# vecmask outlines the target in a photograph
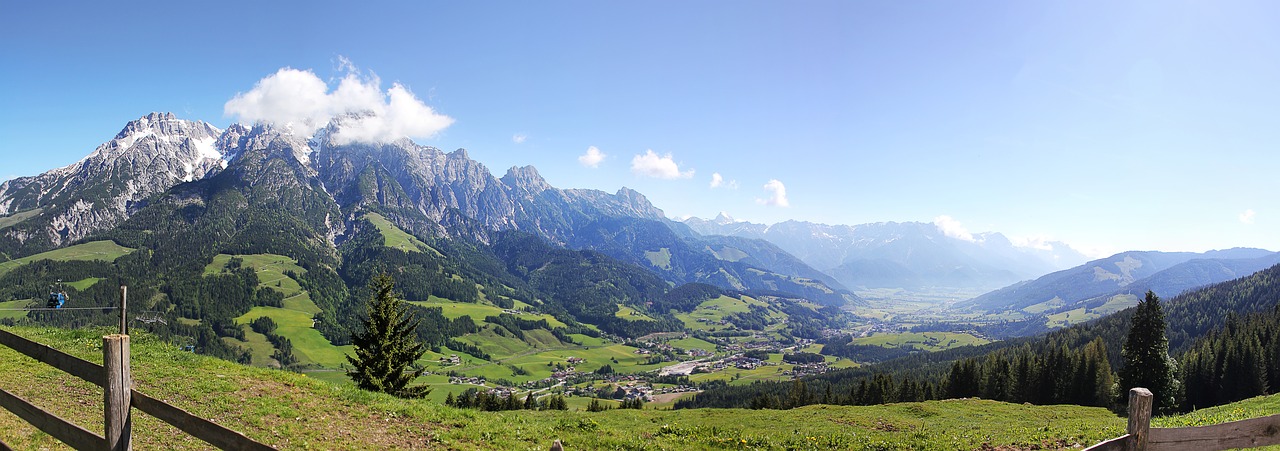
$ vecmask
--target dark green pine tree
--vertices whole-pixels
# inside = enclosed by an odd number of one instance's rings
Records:
[[[1153,292],[1148,291],[1144,299],[1138,305],[1132,317],[1130,330],[1122,349],[1123,366],[1120,372],[1121,388],[1119,395],[1127,397],[1128,390],[1135,387],[1145,387],[1153,393],[1153,410],[1157,412],[1167,412],[1176,405],[1178,383],[1176,377],[1176,362],[1168,355],[1168,343],[1165,319],[1159,299]],[[1120,405],[1128,403],[1126,398]]]
[[[373,294],[366,305],[367,315],[363,330],[352,334],[351,341],[355,348],[355,356],[346,357],[354,367],[347,373],[357,387],[366,390],[382,392],[405,398],[423,398],[430,392],[429,388],[421,385],[411,387],[407,385],[424,372],[425,368],[413,370],[409,367],[426,352],[427,346],[420,342],[415,331],[420,321],[393,294],[394,283],[390,276],[382,274],[374,277],[370,284]]]

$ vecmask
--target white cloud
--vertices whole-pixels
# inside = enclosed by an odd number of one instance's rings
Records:
[[[349,59],[342,55],[337,55],[336,60],[337,65],[336,69],[341,72],[352,73],[357,73],[358,69],[356,65]]]
[[[735,180],[725,180],[722,175],[717,172],[712,174],[712,177],[709,185],[711,189],[721,188],[738,189],[738,182]]]
[[[328,124],[335,116],[351,113],[360,115],[345,119],[332,138],[339,144],[354,142],[387,142],[405,137],[418,138],[429,138],[452,124],[454,119],[436,112],[420,100],[404,85],[395,82],[384,94],[381,90],[381,80],[375,75],[361,77],[348,59],[339,56],[338,68],[348,72],[331,92],[329,85],[309,70],[283,68],[257,82],[250,91],[237,94],[224,105],[224,114],[236,117],[239,121],[268,123],[291,128],[294,132],[309,135]]]
[[[589,146],[585,154],[578,157],[579,163],[587,167],[595,168],[608,156],[594,146]]]
[[[1239,222],[1246,224],[1253,224],[1255,220],[1256,212],[1251,209],[1247,209],[1238,216]]]
[[[514,134],[512,137],[512,141],[516,144],[521,144],[525,142],[527,138],[527,135],[523,134]]]
[[[1108,257],[1116,254],[1121,251],[1111,246],[1101,245],[1082,245],[1078,243],[1074,243],[1070,247],[1073,249],[1089,258],[1098,259]]]
[[[1015,236],[1009,237],[1010,241],[1014,246],[1018,247],[1049,251],[1053,251],[1055,248],[1050,237],[1042,235],[1038,235],[1036,236]]]
[[[934,224],[944,235],[961,240],[973,242],[975,238],[959,221],[947,215],[942,215],[934,218]]]
[[[690,170],[681,172],[677,163],[675,163],[670,153],[660,156],[655,153],[651,150],[647,150],[644,155],[638,155],[634,156],[631,164],[631,169],[634,174],[656,178],[668,179],[691,178],[694,174],[695,170]]]
[[[782,182],[776,179],[771,179],[762,187],[767,191],[771,193],[768,198],[757,198],[757,203],[764,205],[783,207],[789,207],[789,201],[786,192],[786,188]]]

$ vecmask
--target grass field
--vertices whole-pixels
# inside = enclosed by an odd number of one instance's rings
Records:
[[[487,316],[498,316],[504,313],[502,308],[490,304],[457,302],[433,296],[427,301],[408,301],[409,303],[425,307],[438,307],[442,309],[442,315],[453,320],[462,316],[470,316],[477,325],[483,325],[483,319]],[[547,314],[541,314],[519,313],[518,317],[523,319],[536,321],[541,319],[546,320],[552,328],[565,327],[564,323]]]
[[[1054,297],[1053,299],[1023,308],[1022,311],[1035,315],[1064,306],[1065,302],[1059,297]]]
[[[562,440],[566,449],[778,449],[801,450],[845,449],[930,450],[979,449],[1050,449],[1086,446],[1123,434],[1125,420],[1102,408],[1012,404],[973,399],[867,406],[810,406],[789,410],[704,409],[700,410],[613,410],[605,412],[483,412],[445,407],[433,400],[403,400],[326,382],[332,375],[312,377],[281,371],[250,367],[187,353],[146,334],[136,334],[131,341],[134,388],[280,449],[546,449],[553,438]],[[91,431],[102,430],[101,389],[0,346],[0,387]],[[101,362],[100,338],[108,329],[57,330],[29,328],[5,329],[93,362]],[[1280,394],[1175,417],[1155,419],[1155,426],[1201,424],[1273,414],[1280,408]],[[209,447],[145,414],[133,415],[133,442],[136,449],[205,449]],[[15,449],[62,449],[62,445],[6,411],[0,410],[0,440]],[[588,402],[586,398],[571,398],[571,405]]]
[[[720,321],[735,313],[745,313],[750,311],[749,305],[755,305],[763,307],[768,307],[767,303],[748,297],[737,298],[725,296],[720,297],[702,302],[691,313],[679,313],[674,315],[684,323],[687,329],[707,331],[725,329],[726,325],[719,325]],[[786,315],[772,311],[770,316],[777,320]]]
[[[657,251],[645,251],[644,254],[646,258],[653,266],[666,270],[670,270],[671,268],[670,264],[671,254],[669,248],[661,248]]]
[[[1095,309],[1086,309],[1082,307],[1068,311],[1058,313],[1047,316],[1046,325],[1051,328],[1065,327],[1081,323],[1120,311],[1138,304],[1137,296],[1129,295],[1117,295],[1108,300],[1105,304]]]
[[[377,213],[368,213],[363,216],[377,227],[384,238],[384,246],[407,251],[412,251],[433,253],[439,255],[438,251],[393,224],[383,216]]]
[[[19,223],[37,215],[42,212],[42,208],[37,208],[19,212],[6,216],[0,217],[0,229],[3,229]]]
[[[313,327],[312,317],[321,311],[297,281],[284,273],[304,274],[306,270],[297,265],[296,261],[286,256],[271,254],[234,255],[218,254],[204,270],[205,275],[222,272],[233,257],[241,259],[244,267],[253,268],[259,279],[259,286],[279,291],[285,296],[283,308],[257,306],[234,320],[246,330],[246,341],[228,340],[250,350],[254,365],[266,365],[274,361],[269,357],[274,349],[264,336],[252,331],[247,324],[261,316],[268,316],[278,325],[277,334],[287,338],[292,342],[294,354],[302,365],[315,365],[327,368],[336,368],[346,363],[345,355],[352,351],[350,346],[339,347],[333,345]]]
[[[629,306],[622,304],[617,304],[618,308],[619,308],[615,315],[617,317],[632,321],[655,321],[657,320]]]
[[[0,302],[0,319],[11,318],[25,318],[28,312],[20,309],[25,309],[31,301],[30,299],[24,299],[20,300],[13,300]]]
[[[990,341],[965,333],[943,332],[927,332],[923,333],[905,333],[877,334],[867,337],[860,337],[853,340],[857,344],[895,348],[902,347],[909,347],[926,351],[938,351],[966,345],[979,345],[988,343]]]
[[[716,345],[707,341],[692,337],[688,337],[683,339],[667,341],[667,344],[676,347],[687,350],[696,349],[701,349],[707,351],[714,352],[716,349]]]
[[[50,251],[0,263],[0,276],[18,267],[38,260],[73,261],[86,261],[95,260],[111,262],[134,251],[134,249],[121,246],[112,241],[105,240],[90,242]]]
[[[89,277],[84,279],[72,282],[66,283],[66,286],[73,288],[77,290],[83,291],[103,280],[106,280],[103,278],[93,277]]]
[[[345,355],[353,350],[350,346],[333,346],[321,333],[313,328],[312,314],[297,310],[271,307],[254,307],[247,313],[235,319],[236,323],[244,325],[246,329],[246,339],[252,332],[247,325],[253,320],[263,316],[269,316],[278,326],[276,333],[289,339],[293,345],[294,354],[302,365],[313,364],[329,368],[336,368],[346,363]],[[250,348],[255,351],[254,362],[259,361],[258,349]],[[271,350],[269,346],[266,350],[269,356]]]

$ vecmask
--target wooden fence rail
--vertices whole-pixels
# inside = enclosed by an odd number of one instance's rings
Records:
[[[1132,388],[1129,393],[1129,420],[1127,434],[1105,441],[1086,449],[1086,451],[1210,451],[1280,445],[1280,414],[1208,426],[1173,428],[1150,428],[1152,393],[1144,388]]]
[[[273,448],[248,438],[242,434],[185,411],[133,389],[129,361],[129,335],[109,335],[103,337],[104,366],[94,364],[0,329],[0,344],[94,384],[104,387],[104,435],[98,435],[44,410],[0,388],[0,405],[47,434],[78,450],[131,450],[131,408],[135,408],[167,423],[192,436],[224,450],[269,450]],[[0,451],[9,447],[0,441]]]

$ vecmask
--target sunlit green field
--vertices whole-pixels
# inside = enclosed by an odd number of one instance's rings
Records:
[[[11,318],[25,318],[28,312],[24,310],[31,304],[31,299],[23,299],[21,300],[16,300],[0,302],[0,319]]]
[[[1104,304],[1095,309],[1085,309],[1083,307],[1047,316],[1047,320],[1046,324],[1050,328],[1065,327],[1081,323],[1117,312],[1124,309],[1138,305],[1137,297],[1133,295],[1119,295],[1111,298]]]
[[[934,332],[914,333],[908,332],[906,333],[880,333],[867,337],[860,337],[853,340],[857,344],[887,347],[909,347],[926,351],[938,351],[961,346],[986,344],[990,341],[965,333],[943,332]]]
[[[26,220],[39,214],[44,210],[41,208],[36,208],[15,213],[8,216],[0,217],[0,229],[6,228]]]
[[[368,213],[363,216],[377,227],[384,238],[384,246],[407,251],[430,252],[428,253],[440,254],[436,250],[393,224],[383,216],[377,213]]]
[[[737,298],[725,296],[720,297],[702,302],[691,313],[679,313],[675,315],[690,330],[696,330],[707,331],[724,329],[726,327],[718,323],[728,316],[737,313],[745,313],[750,311],[749,305],[756,305],[762,307],[768,307],[767,303],[749,297]],[[780,313],[771,312],[770,316],[776,319],[786,315]]]
[[[412,304],[424,307],[438,307],[442,309],[442,315],[453,320],[463,316],[470,316],[477,325],[483,325],[483,319],[488,316],[498,316],[504,313],[504,309],[490,304],[456,302],[446,299],[431,296],[429,300],[423,301],[407,301]],[[534,314],[520,312],[517,316],[522,319],[536,321],[545,319],[552,328],[565,327],[566,325],[549,314]]]
[[[72,282],[69,282],[65,284],[68,287],[73,288],[77,290],[83,291],[103,280],[105,280],[104,278],[94,277],[87,278]]]
[[[67,261],[86,261],[95,260],[111,262],[134,251],[134,249],[121,246],[112,241],[105,240],[89,242],[3,262],[0,262],[0,276],[18,267],[34,261],[42,260]]]
[[[622,304],[617,304],[618,310],[615,314],[615,316],[621,318],[633,321],[656,321],[655,319],[629,306]]]
[[[225,339],[250,350],[254,365],[265,365],[271,362],[270,356],[274,349],[264,336],[251,330],[247,324],[260,317],[268,316],[278,325],[277,334],[290,340],[299,364],[335,368],[346,363],[345,355],[352,351],[350,346],[339,347],[333,345],[318,331],[313,328],[313,316],[321,311],[297,281],[284,273],[291,272],[300,275],[307,272],[292,259],[286,256],[270,254],[236,255],[218,254],[205,269],[205,274],[215,274],[224,270],[233,257],[243,260],[242,265],[253,269],[259,278],[259,286],[279,291],[285,296],[283,308],[258,306],[234,320],[246,330],[246,340]]]

